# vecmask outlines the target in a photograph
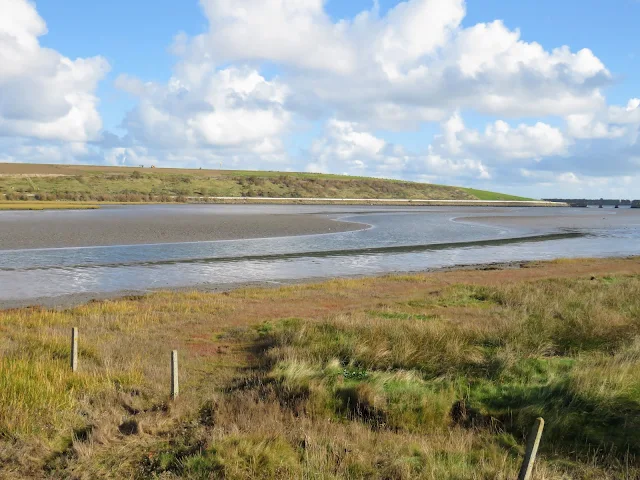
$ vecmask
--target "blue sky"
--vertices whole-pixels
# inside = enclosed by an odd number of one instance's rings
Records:
[[[636,33],[640,7],[638,0],[537,1],[459,0],[380,0],[375,8],[371,1],[265,0],[155,0],[92,2],[76,0],[0,0],[7,21],[0,21],[0,40],[22,61],[12,70],[0,71],[0,161],[53,162],[143,164],[301,170],[381,176],[489,188],[542,197],[561,195],[640,197],[639,107],[640,41]],[[53,53],[61,64],[74,61],[69,80],[44,69]],[[15,100],[17,92],[38,102],[36,106]],[[38,30],[39,22],[46,22],[47,33]],[[181,49],[172,48],[179,33]],[[28,46],[31,39],[38,43],[38,51]],[[34,94],[24,91],[33,83]]]

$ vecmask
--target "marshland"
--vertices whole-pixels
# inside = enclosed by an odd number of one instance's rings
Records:
[[[547,421],[535,478],[636,478],[640,475],[638,426],[640,393],[640,260],[631,258],[528,263],[507,270],[473,270],[341,280],[273,288],[248,288],[223,293],[161,292],[148,296],[94,302],[67,309],[28,308],[0,311],[1,344],[0,383],[0,477],[9,478],[390,478],[476,479],[516,478],[528,429],[538,415]],[[174,402],[170,397],[170,351],[179,351],[181,392]],[[80,329],[79,371],[72,374],[69,364],[71,327]]]

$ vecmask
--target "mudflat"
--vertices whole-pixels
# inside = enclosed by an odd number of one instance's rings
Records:
[[[89,212],[76,211],[54,212],[0,212],[0,250],[148,244],[244,239],[332,233],[366,228],[361,224],[335,221],[331,215],[292,214],[232,213],[208,212],[204,209],[182,208],[178,206],[167,208],[158,208],[151,206],[154,210],[152,215],[144,214],[144,209],[113,208]]]
[[[571,212],[581,212],[577,214],[536,215],[535,212],[519,215],[495,215],[468,217],[462,216],[455,219],[458,221],[489,225],[520,228],[540,228],[544,229],[555,228],[578,229],[590,229],[634,227],[640,225],[640,209],[631,209],[627,208],[619,209],[608,208],[602,209],[589,208],[582,210],[576,209]]]

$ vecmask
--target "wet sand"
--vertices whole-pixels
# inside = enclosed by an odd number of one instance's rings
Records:
[[[140,214],[141,210],[108,209],[90,212],[69,211],[61,212],[0,212],[0,250],[121,245],[135,245],[276,237],[343,232],[366,228],[364,224],[334,221],[335,215],[235,213],[209,213],[204,210],[182,209],[176,207],[156,210],[153,215]]]

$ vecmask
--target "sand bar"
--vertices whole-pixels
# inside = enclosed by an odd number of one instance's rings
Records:
[[[330,233],[366,228],[363,224],[334,221],[336,215],[324,214],[278,214],[221,212],[213,209],[201,208],[183,208],[179,206],[161,207],[149,206],[148,209],[123,207],[92,211],[0,212],[0,250],[120,245],[134,245],[260,238]]]
[[[618,228],[632,228],[640,226],[640,209],[615,209],[611,208],[603,209],[591,208],[587,209],[576,209],[572,211],[572,216],[560,213],[556,215],[536,215],[531,213],[518,215],[497,215],[468,217],[464,216],[458,217],[457,221],[488,225],[521,228],[526,228],[546,230],[553,229],[595,229]]]

